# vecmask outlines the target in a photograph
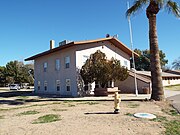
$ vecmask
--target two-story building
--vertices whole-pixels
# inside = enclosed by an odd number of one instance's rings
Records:
[[[54,47],[54,42],[52,39],[50,42],[50,49],[46,51],[33,56],[26,59],[26,61],[30,60],[34,60],[34,69],[35,83],[34,81],[35,87],[35,93],[51,94],[55,94],[59,96],[66,96],[77,97],[82,89],[79,83],[79,71],[91,54],[96,52],[98,50],[106,54],[107,58],[110,59],[113,57],[116,59],[120,60],[122,66],[124,66],[130,69],[130,58],[132,54],[132,51],[115,37],[108,37],[106,38],[99,39],[93,40],[89,40],[76,42],[72,42],[66,41],[60,42],[58,47]]]

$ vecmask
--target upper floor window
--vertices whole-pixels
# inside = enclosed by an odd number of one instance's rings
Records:
[[[45,73],[47,70],[47,65],[48,67],[47,62],[44,62],[43,66],[44,70]]]
[[[55,64],[55,70],[59,71],[60,69],[60,60],[58,59],[56,59]]]
[[[89,59],[89,56],[83,55],[83,61],[82,59],[83,63],[84,64],[85,64],[87,59]]]
[[[128,63],[125,59],[124,61],[124,66],[127,67],[128,67]]]
[[[65,68],[69,68],[70,66],[70,57],[68,56],[66,57],[65,58]]]

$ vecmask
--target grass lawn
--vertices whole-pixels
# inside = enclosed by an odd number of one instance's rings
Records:
[[[47,114],[49,115],[45,115],[38,118],[38,119],[33,122],[33,124],[47,123],[53,122],[61,120],[59,115],[51,114]]]
[[[180,84],[176,84],[178,85],[165,86],[164,89],[167,90],[179,90],[180,92]]]

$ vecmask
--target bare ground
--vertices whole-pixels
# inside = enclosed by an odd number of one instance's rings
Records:
[[[165,130],[162,123],[145,119],[136,118],[129,115],[139,112],[145,112],[154,114],[158,116],[164,116],[171,120],[171,116],[161,110],[168,106],[168,103],[164,102],[151,102],[129,101],[125,101],[121,102],[120,107],[120,114],[113,114],[114,108],[114,101],[87,101],[75,102],[61,101],[37,100],[39,99],[34,100],[30,99],[32,97],[16,97],[14,98],[3,98],[0,107],[0,135],[103,135],[162,135]],[[56,114],[60,116],[60,120],[55,122],[39,124],[33,124],[34,119],[35,121],[39,117],[47,114]],[[27,111],[36,111],[40,113],[31,115],[18,115],[21,113]],[[13,104],[14,99],[17,103]]]

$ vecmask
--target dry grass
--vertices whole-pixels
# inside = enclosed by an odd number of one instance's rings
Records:
[[[180,91],[180,84],[176,85],[166,86],[163,88],[166,90],[171,90]]]
[[[112,134],[139,135],[143,134],[154,135],[169,134],[171,130],[174,133],[178,132],[177,128],[179,123],[180,122],[176,120],[180,118],[170,104],[170,102],[151,102],[129,101],[124,101],[120,103],[120,114],[113,114],[114,108],[114,101],[55,101],[57,102],[49,101],[42,101],[38,103],[36,102],[29,102],[25,104],[16,106],[6,105],[0,104],[0,120],[1,126],[0,130],[2,135],[9,134],[7,135],[20,134],[41,134],[45,135],[54,134],[58,134],[60,133],[65,135],[69,133],[74,135],[89,134],[99,135],[100,134],[107,135]],[[153,120],[141,119],[136,118],[132,115],[138,112],[145,112],[155,114],[157,118]],[[41,124],[39,126],[35,124]]]

